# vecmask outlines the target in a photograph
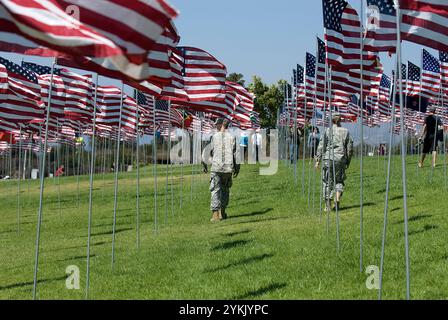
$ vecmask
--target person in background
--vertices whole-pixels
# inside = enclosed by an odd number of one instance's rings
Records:
[[[323,161],[323,196],[325,200],[325,211],[329,212],[331,209],[331,202],[334,198],[334,208],[339,209],[340,202],[343,194],[346,176],[345,172],[349,167],[353,153],[353,141],[347,128],[341,128],[341,116],[338,112],[332,115],[332,127],[327,129],[321,139],[317,151],[315,168],[319,169],[320,162]]]
[[[437,158],[437,151],[438,143],[443,140],[443,123],[440,117],[435,115],[436,109],[434,106],[428,107],[428,114],[425,119],[425,123],[419,141],[421,143],[423,143],[423,149],[421,159],[418,164],[419,168],[422,168],[427,154],[432,153],[432,166],[435,167]]]
[[[297,135],[295,138],[294,134],[294,129],[292,126],[290,129],[290,164],[294,163],[294,158],[299,159],[300,155],[300,147],[304,129],[298,127],[297,130]],[[296,143],[293,142],[296,138]],[[293,147],[296,146],[296,149]]]
[[[210,181],[211,203],[212,218],[210,220],[212,223],[227,219],[226,209],[229,203],[230,189],[233,183],[232,178],[236,178],[238,175],[240,170],[240,166],[237,162],[237,151],[236,138],[228,132],[229,121],[223,118],[218,118],[215,123],[217,131],[213,136],[211,140],[211,147],[210,151],[211,159],[211,177]],[[204,171],[208,171],[205,161],[203,161]]]
[[[311,132],[308,138],[308,146],[311,153],[311,157],[312,159],[315,158],[317,149],[319,143],[320,137],[320,132],[318,127],[313,127]]]
[[[64,165],[60,165],[62,166],[58,168],[55,174],[55,177],[58,177],[64,175],[64,167],[65,169]]]
[[[262,136],[260,132],[260,129],[257,129],[256,132],[253,137],[253,142],[255,145],[255,151],[256,155],[255,156],[257,164],[259,161],[259,154],[261,150],[262,146]]]
[[[240,142],[240,146],[243,150],[243,161],[245,162],[247,161],[248,153],[248,136],[245,130],[241,132]]]

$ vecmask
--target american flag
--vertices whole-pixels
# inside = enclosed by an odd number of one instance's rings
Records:
[[[302,108],[304,108],[305,96],[305,91],[304,72],[304,68],[301,66],[297,64],[297,66],[295,70],[294,70],[296,75],[294,84],[296,97],[297,107]]]
[[[260,117],[259,118],[259,113],[255,111],[251,111],[250,114],[250,120],[252,124],[252,128],[254,129],[258,129],[261,128]]]
[[[366,33],[364,41],[364,50],[375,52],[388,52],[392,53],[396,51],[397,37],[397,32],[396,11],[394,5],[394,0],[367,0],[367,16]]]
[[[350,5],[346,0],[323,0],[323,11],[325,34],[327,57],[328,63],[333,66],[345,69],[360,69],[361,63],[361,26],[359,17],[356,11]],[[375,64],[376,60],[376,55],[363,50],[363,64],[366,69]]]
[[[65,117],[64,112],[66,100],[65,93],[65,85],[63,80],[60,76],[61,74],[61,70],[57,68],[54,68],[52,91],[50,114],[50,118],[55,119],[62,119]],[[41,87],[41,93],[42,99],[46,106],[48,106],[51,76],[51,68],[47,66],[42,66],[34,63],[22,62],[22,67],[31,70],[37,74],[38,74],[38,81]]]
[[[439,57],[441,65],[441,79],[445,100],[448,98],[448,52],[439,51]]]
[[[314,104],[315,99],[316,101],[316,105],[318,101],[315,96],[316,82],[316,57],[313,55],[307,52],[306,55],[306,65],[305,70],[306,68],[305,77],[305,88],[307,100],[312,102]]]
[[[332,89],[337,89],[345,91],[352,94],[360,93],[361,87],[361,74],[359,70],[352,70],[346,71],[332,70],[332,84]],[[362,75],[363,77],[363,90],[365,96],[369,95],[373,91],[377,91],[380,84],[382,72],[384,71],[380,63],[377,68],[363,71]]]
[[[53,89],[52,104],[54,97],[57,105],[56,108],[60,109],[62,108],[65,118],[73,120],[78,120],[91,121],[93,110],[93,90],[92,75],[80,75],[66,69],[54,68]],[[48,100],[48,95],[51,76],[51,68],[47,66],[43,66],[35,63],[23,62],[22,65],[26,68],[32,70],[41,76],[40,78],[43,88],[43,97]],[[60,110],[57,111],[59,114]]]
[[[38,82],[38,75],[32,71],[22,67],[4,58],[0,57],[0,63],[3,67],[1,73],[3,77],[7,76],[8,90],[0,95],[0,119],[6,120],[4,122],[17,123],[43,122],[44,116],[44,105],[41,98],[41,88]],[[5,83],[4,79],[1,83]]]
[[[36,0],[31,0],[24,2],[19,0],[1,1],[0,8],[0,43],[0,50],[29,54],[48,56],[59,56],[63,54],[75,57],[90,57],[94,59],[94,64],[115,68],[119,72],[131,78],[141,80],[149,78],[153,72],[147,63],[148,53],[157,49],[157,42],[163,33],[171,24],[171,21],[178,13],[163,0],[149,0],[134,2],[127,2],[111,0],[98,1],[80,0],[73,1],[65,0],[49,0],[44,2]],[[79,21],[65,12],[65,8],[74,4],[79,10]]]
[[[224,101],[226,93],[226,79],[227,73],[226,66],[219,61],[209,53],[201,49],[190,47],[180,47],[183,57],[183,63],[184,69],[183,71],[184,87],[190,101]]]
[[[417,66],[411,62],[408,62],[408,74],[406,90],[406,94],[410,96],[420,95],[421,89],[421,71],[420,67]]]
[[[323,103],[325,95],[325,86],[326,76],[325,72],[326,68],[325,69],[326,61],[326,51],[325,42],[323,41],[319,38],[317,38],[317,65],[316,72],[317,70],[316,88],[316,92],[317,98],[322,102],[318,105],[322,108],[323,108]]]
[[[348,108],[350,113],[354,115],[359,116],[359,99],[356,94],[352,94],[350,97],[350,100],[348,104]]]
[[[18,124],[7,121],[4,119],[0,117],[0,132],[11,132],[19,129],[19,128]]]
[[[391,80],[388,76],[383,74],[382,77],[379,89],[378,100],[378,110],[380,114],[385,116],[387,117],[391,116],[390,98],[391,92],[390,93],[391,87]]]
[[[229,106],[233,105],[234,109],[233,116],[235,120],[243,122],[250,126],[250,113],[254,108],[254,100],[255,96],[242,86],[242,85],[228,81],[226,83],[227,88],[226,91],[227,100],[230,99],[227,103]]]
[[[168,102],[163,100],[156,100],[156,125],[161,129],[166,131],[170,128],[176,127],[181,128],[184,120],[182,113],[178,110],[169,106]]]
[[[405,40],[427,46],[437,50],[448,51],[448,41],[446,40],[448,37],[448,3],[443,0],[399,0],[402,15],[401,26],[402,39]]]
[[[407,86],[407,73],[408,73],[406,64],[402,64],[401,68],[402,84],[402,89],[406,94]],[[396,82],[397,80],[397,85],[399,80],[397,76]],[[396,92],[398,92],[398,85],[397,88]]]
[[[359,99],[357,95],[351,95],[350,97],[350,101],[348,104],[348,109],[351,114],[357,117],[359,117],[360,112],[359,107],[360,103]],[[369,102],[369,101],[371,97],[367,95],[363,104],[362,111],[362,118],[367,121],[369,117],[373,114],[374,110],[373,104]]]
[[[97,123],[110,126],[117,127],[119,126],[121,102],[123,98],[123,105],[121,109],[122,116],[121,125],[123,130],[133,132],[136,130],[137,120],[136,110],[137,104],[134,99],[122,93],[120,89],[112,86],[99,86],[97,90],[97,105],[98,109],[97,118]]]
[[[132,55],[146,54],[146,52],[154,50],[159,39],[165,30],[166,27],[170,26],[172,20],[179,13],[164,0],[150,0],[128,1],[106,0],[101,1],[81,0],[54,0],[62,8],[66,8],[72,5],[76,5],[79,9],[79,21],[83,24],[97,31],[102,35],[104,35],[125,52]],[[97,56],[95,55],[82,54],[88,56]]]
[[[438,59],[430,54],[427,50],[423,49],[423,61],[422,76],[421,80],[422,82],[422,86],[421,95],[429,99],[438,100],[440,94],[441,78],[440,67],[440,63]]]
[[[179,49],[175,48],[172,51],[170,58],[170,64],[171,74],[170,83],[163,87],[162,96],[168,98],[173,101],[174,100],[181,100],[186,101],[189,99],[186,91],[185,90],[185,85],[183,75],[184,68],[182,52]]]
[[[96,72],[108,77],[123,80],[126,84],[152,95],[160,95],[164,85],[170,85],[173,74],[173,66],[172,62],[175,50],[180,38],[174,25],[169,26],[165,31],[154,46],[154,50],[150,51],[145,59],[143,59],[144,63],[132,65],[129,69],[122,70],[112,57],[98,58],[94,58],[77,56],[59,58],[57,63],[67,66]],[[145,79],[140,82],[134,79]],[[133,75],[137,72],[137,76]]]

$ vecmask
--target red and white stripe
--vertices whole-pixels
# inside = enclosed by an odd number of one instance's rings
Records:
[[[448,4],[446,0],[399,0],[402,17],[401,26],[402,39],[405,40],[427,46],[437,50],[448,51]]]
[[[190,101],[224,101],[226,93],[226,79],[227,73],[226,66],[219,61],[209,53],[201,49],[190,47],[181,47],[180,49],[183,54],[184,74],[183,72],[184,84],[184,88]]]

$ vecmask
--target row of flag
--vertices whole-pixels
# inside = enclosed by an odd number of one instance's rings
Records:
[[[417,64],[410,62],[401,65],[402,87],[406,111],[404,116],[409,127],[414,127],[423,123],[423,115],[430,104],[440,106],[441,116],[447,119],[445,106],[448,99],[448,17],[448,2],[437,0],[366,0],[367,8],[367,21],[364,26],[356,10],[346,0],[322,0],[324,39],[317,38],[315,54],[307,52],[304,67],[298,65],[294,68],[291,81],[292,85],[285,88],[285,107],[281,116],[281,120],[298,118],[299,123],[303,123],[316,116],[314,106],[321,110],[328,104],[342,114],[347,121],[354,121],[361,116],[365,125],[374,126],[391,121],[392,108],[395,108],[395,117],[401,116],[397,107],[399,94],[398,77],[393,74],[389,76],[385,74],[379,57],[379,52],[395,53],[399,33],[401,39],[423,45],[439,51],[438,58],[423,48],[421,55],[421,62]]]
[[[244,129],[260,127],[259,115],[254,110],[254,96],[240,85],[226,81],[227,71],[226,66],[205,50],[193,47],[178,46],[180,39],[174,21],[179,12],[165,0],[146,0],[132,1],[106,0],[99,2],[84,0],[0,0],[0,51],[55,58],[53,67],[24,62],[20,65],[0,57],[0,131],[9,132],[25,131],[42,132],[45,128],[46,110],[49,106],[49,130],[54,132],[61,128],[69,128],[77,132],[92,132],[93,115],[96,114],[96,129],[99,135],[104,134],[114,135],[120,126],[124,135],[132,136],[138,128],[142,132],[151,133],[155,130],[167,132],[168,128],[188,127],[189,117],[197,122],[198,114],[205,115],[201,119],[209,124],[217,116],[229,118],[237,126]],[[117,87],[101,86],[94,82],[92,74],[82,75],[72,72],[69,68],[81,69],[119,80],[134,88],[135,94],[131,97]]]

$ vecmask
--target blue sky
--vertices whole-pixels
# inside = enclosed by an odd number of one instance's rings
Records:
[[[175,21],[182,39],[181,44],[199,47],[210,52],[227,66],[229,72],[239,72],[245,75],[246,80],[250,81],[253,75],[260,75],[266,82],[273,83],[280,79],[290,79],[293,67],[298,63],[304,65],[305,51],[315,54],[315,35],[323,37],[322,4],[320,0],[228,0],[224,1],[212,0],[169,0],[180,12],[180,16]],[[419,66],[421,58],[421,47],[407,43],[403,43],[403,61],[411,60]],[[392,59],[385,55],[381,56],[387,74],[390,74],[395,60],[395,55]],[[350,4],[359,12],[361,1],[349,0]],[[434,50],[428,50],[435,54]]]

